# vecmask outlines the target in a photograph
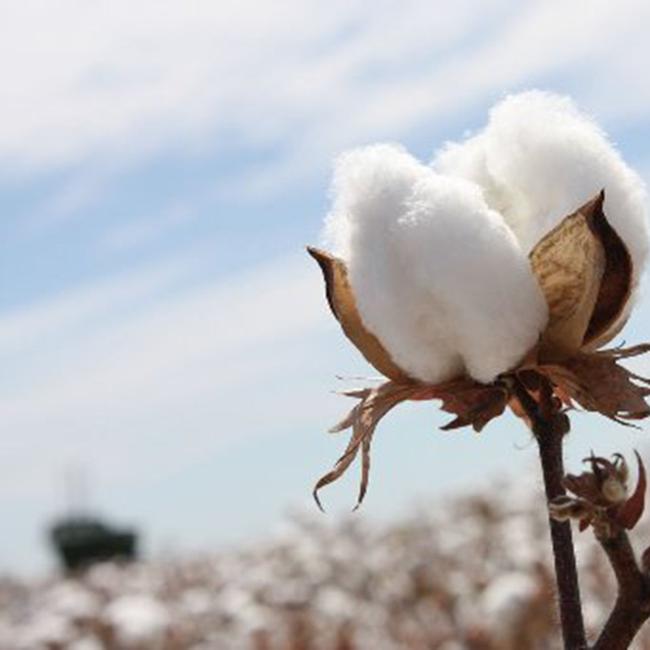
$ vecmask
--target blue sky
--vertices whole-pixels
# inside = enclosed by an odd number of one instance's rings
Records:
[[[0,33],[0,364],[0,522],[0,570],[33,572],[48,566],[42,526],[64,507],[63,474],[74,466],[87,475],[86,505],[112,518],[142,527],[150,550],[206,548],[252,538],[270,530],[290,507],[311,508],[310,485],[336,458],[344,442],[324,433],[350,405],[331,391],[343,386],[336,376],[372,375],[328,315],[318,272],[302,247],[319,239],[333,156],[350,146],[381,140],[400,141],[425,161],[442,142],[483,124],[488,106],[508,92],[537,86],[570,94],[605,126],[628,160],[649,178],[650,86],[646,79],[650,9],[644,1],[600,2],[358,2],[298,0],[178,3],[164,0],[25,2],[2,2]],[[370,493],[360,517],[387,516],[407,506],[415,496],[433,497],[504,471],[526,472],[534,465],[534,450],[525,431],[509,418],[480,435],[435,433],[442,419],[431,404],[406,406],[383,423],[375,445]],[[579,415],[568,453],[574,463],[592,447],[604,452],[644,445],[645,435]],[[323,495],[334,513],[353,504],[356,477],[352,476]],[[650,300],[644,299],[625,334],[629,342],[647,340]]]

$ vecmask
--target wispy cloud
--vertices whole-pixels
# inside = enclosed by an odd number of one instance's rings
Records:
[[[53,297],[47,297],[0,313],[0,357],[6,365],[10,359],[20,359],[24,365],[26,351],[35,347],[39,348],[48,347],[63,338],[78,340],[79,331],[98,324],[106,326],[122,313],[123,309],[156,296],[161,291],[190,272],[186,261],[167,260],[163,263],[149,265],[144,268],[122,272],[100,281],[83,282]]]
[[[123,251],[144,245],[182,226],[186,226],[196,218],[196,213],[191,206],[184,203],[177,203],[166,208],[162,214],[153,216],[146,216],[130,219],[127,223],[115,226],[106,233],[102,240],[101,245],[107,252],[116,252]]]
[[[0,156],[7,174],[20,169],[73,163],[94,155],[138,158],[162,147],[181,146],[198,149],[242,143],[291,142],[289,156],[305,161],[305,150],[323,149],[323,142],[333,147],[380,132],[395,133],[444,115],[505,87],[557,69],[568,75],[587,64],[599,67],[600,87],[619,73],[630,47],[636,48],[634,60],[642,60],[647,47],[643,30],[649,10],[643,1],[562,3],[557,0],[525,5],[497,0],[480,4],[461,0],[445,7],[420,3],[322,3],[300,0],[281,2],[195,2],[191,7],[169,1],[114,2],[108,10],[100,4],[82,5],[72,0],[51,7],[29,0],[5,7],[0,35],[5,53],[0,64],[6,98],[0,109]],[[599,110],[630,111],[624,96],[591,92]],[[644,93],[635,96],[636,111],[650,100]]]
[[[222,444],[230,435],[251,435],[260,424],[261,412],[292,412],[289,394],[273,404],[267,399],[275,390],[264,390],[302,362],[305,341],[320,333],[326,322],[318,273],[306,273],[304,261],[288,258],[225,280],[210,282],[156,299],[117,322],[96,321],[98,309],[154,291],[165,278],[155,273],[95,286],[31,308],[27,313],[0,318],[0,339],[4,348],[15,340],[20,330],[32,335],[20,341],[23,346],[31,345],[35,354],[23,354],[21,360],[8,363],[5,356],[0,413],[4,431],[12,431],[12,440],[5,445],[0,463],[0,486],[3,492],[44,490],[43,481],[16,482],[17,476],[28,471],[34,478],[42,468],[64,465],[68,457],[86,460],[101,459],[102,466],[115,469],[115,480],[142,472],[153,452],[152,445],[163,444],[152,467],[154,472],[196,455],[197,450]],[[51,331],[81,319],[93,325],[85,332],[77,328],[76,335],[62,340],[52,349]],[[129,448],[129,463],[123,463],[123,449]]]
[[[418,127],[430,133],[440,121],[492,103],[494,97],[521,86],[545,85],[551,77],[561,84],[568,81],[579,104],[613,122],[641,117],[650,107],[650,94],[643,92],[630,93],[621,86],[635,69],[632,62],[645,60],[650,53],[644,29],[650,9],[636,0],[629,0],[620,5],[599,1],[586,5],[581,2],[569,4],[556,1],[518,5],[501,3],[474,5],[472,16],[464,16],[465,4],[461,1],[456,11],[446,16],[447,36],[425,34],[419,29],[395,30],[394,36],[403,46],[390,62],[385,59],[395,44],[391,39],[389,49],[379,41],[389,32],[381,19],[374,25],[371,19],[364,34],[328,59],[336,73],[322,76],[333,84],[304,74],[327,109],[296,131],[283,156],[236,179],[225,179],[221,190],[227,195],[245,195],[253,199],[267,199],[269,195],[316,173],[322,174],[332,157],[344,147],[374,139],[393,139]],[[409,6],[410,18],[422,25],[429,25],[431,20]],[[375,76],[363,73],[374,65],[386,67],[394,73]],[[598,84],[582,73],[586,69],[598,70]],[[472,39],[476,19],[482,22],[483,32]],[[328,56],[324,56],[318,69],[327,69]],[[440,143],[430,142],[431,152]],[[442,46],[451,42],[452,50]]]

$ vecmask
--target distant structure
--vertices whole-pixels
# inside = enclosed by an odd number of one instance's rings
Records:
[[[63,567],[67,571],[81,570],[97,562],[111,560],[131,561],[137,558],[137,533],[129,529],[118,529],[107,524],[96,516],[85,514],[88,510],[82,502],[82,495],[87,495],[85,475],[80,469],[66,471],[64,480],[67,508],[67,514],[53,522],[49,530],[49,537]]]
[[[134,531],[112,528],[95,517],[75,516],[65,517],[55,522],[50,529],[50,537],[64,568],[69,571],[86,568],[93,563],[109,560],[121,560],[130,561],[137,558],[137,536]]]

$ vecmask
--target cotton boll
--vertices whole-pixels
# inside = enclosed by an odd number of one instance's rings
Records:
[[[525,238],[525,230],[527,221],[522,219],[529,211],[528,204],[523,196],[514,188],[501,185],[490,173],[487,162],[487,139],[484,132],[468,139],[462,143],[448,142],[438,153],[432,165],[434,170],[446,175],[462,178],[474,182],[480,187],[484,198],[489,207],[499,213],[506,222],[521,243]]]
[[[91,618],[100,608],[100,601],[97,595],[77,582],[70,581],[64,581],[56,585],[44,595],[44,606],[47,610],[58,614],[69,620],[81,620]]]
[[[539,591],[539,586],[532,575],[524,573],[512,572],[503,574],[491,583],[482,596],[482,603],[485,614],[485,619],[490,622],[493,627],[493,632],[503,643],[507,643],[507,647],[517,647],[511,644],[514,639],[510,638],[517,634],[525,622],[526,617],[530,617],[530,607]]]
[[[463,364],[449,331],[443,305],[426,304],[425,300],[430,298],[413,285],[409,275],[411,262],[401,249],[395,236],[398,218],[406,212],[412,189],[416,182],[430,173],[423,165],[399,147],[388,145],[375,145],[346,153],[337,160],[333,185],[334,207],[326,222],[326,235],[333,252],[346,262],[359,311],[366,327],[379,338],[397,364],[414,377],[431,381],[439,381],[463,373]]]
[[[327,219],[325,233],[327,243],[334,253],[344,259],[350,258],[352,247],[359,248],[359,236],[373,248],[385,245],[384,230],[391,229],[396,214],[402,213],[413,185],[426,171],[422,165],[399,145],[379,144],[353,150],[342,154],[336,162],[332,190],[334,209]]]
[[[103,650],[104,646],[100,641],[93,637],[83,637],[71,643],[67,646],[67,650]]]
[[[170,616],[168,610],[162,603],[152,596],[144,594],[140,595],[134,594],[119,596],[108,605],[105,611],[105,618],[114,626],[117,637],[122,644],[128,647],[143,643],[161,643],[170,624]]]
[[[436,170],[470,179],[482,186],[487,203],[502,214],[521,242],[523,248],[528,251],[563,218],[595,196],[601,189],[605,189],[605,212],[612,225],[628,246],[634,263],[636,282],[646,260],[648,249],[647,199],[644,184],[638,175],[627,166],[600,128],[588,117],[580,113],[570,99],[545,92],[533,91],[510,96],[491,110],[488,124],[483,132],[459,145],[448,145],[437,157],[433,164]]]
[[[380,145],[354,152],[343,157],[335,177],[336,202],[329,220],[329,233],[335,233],[335,248],[348,264],[350,281],[364,325],[380,339],[396,363],[410,375],[427,382],[439,382],[466,372],[484,383],[516,364],[535,343],[547,317],[546,305],[523,252],[501,217],[487,206],[479,188],[470,182],[437,175],[400,149]]]
[[[521,250],[515,237],[498,214],[487,207],[478,187],[465,181],[429,174],[415,185],[407,212],[399,221],[400,244],[407,259],[411,259],[414,285],[420,289],[425,305],[435,306],[427,315],[432,320],[436,318],[436,305],[442,305],[447,315],[447,326],[469,374],[480,381],[489,382],[502,372],[514,366],[535,343],[546,321],[547,309],[540,289],[531,272],[528,260]]]

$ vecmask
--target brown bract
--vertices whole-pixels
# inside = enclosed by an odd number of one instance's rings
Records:
[[[456,417],[442,429],[448,430],[468,426],[479,432],[488,422],[502,414],[507,406],[532,427],[537,413],[550,417],[576,405],[590,411],[595,411],[624,424],[647,417],[650,413],[646,399],[650,394],[650,381],[629,371],[619,364],[620,360],[649,352],[650,345],[598,350],[619,333],[629,316],[628,304],[633,290],[633,265],[627,247],[609,223],[603,211],[604,191],[566,218],[538,243],[530,255],[530,263],[548,305],[550,319],[537,344],[516,367],[502,374],[491,384],[482,384],[465,376],[436,385],[428,385],[414,379],[394,361],[378,337],[367,329],[359,313],[344,262],[324,251],[307,248],[323,272],[329,305],[346,335],[374,367],[390,380],[378,387],[345,393],[360,401],[333,431],[352,429],[352,436],[346,450],[333,469],[319,480],[313,493],[319,506],[318,490],[341,476],[362,450],[362,475],[358,504],[362,501],[367,488],[371,440],[379,420],[399,403],[409,400],[442,400],[442,409]]]

